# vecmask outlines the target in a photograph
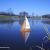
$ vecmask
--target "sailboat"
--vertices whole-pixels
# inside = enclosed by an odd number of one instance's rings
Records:
[[[25,19],[22,25],[21,26],[21,30],[19,30],[23,33],[30,32],[30,25],[28,20],[26,16],[25,15]]]
[[[26,42],[29,36],[30,32],[30,25],[28,20],[26,16],[25,17],[23,24],[21,26],[21,30],[20,30],[22,34],[22,35],[24,38],[25,42]]]

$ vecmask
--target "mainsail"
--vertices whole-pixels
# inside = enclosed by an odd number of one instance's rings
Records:
[[[30,25],[28,20],[26,16],[25,17],[25,22],[26,24],[25,29],[30,29]]]

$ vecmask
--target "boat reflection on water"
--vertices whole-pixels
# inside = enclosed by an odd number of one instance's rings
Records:
[[[30,34],[30,32],[26,32],[25,35],[25,43],[26,43],[28,38]]]

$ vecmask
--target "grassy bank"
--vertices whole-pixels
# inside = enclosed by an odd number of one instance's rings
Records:
[[[0,18],[14,18],[12,17],[17,18],[17,16],[8,16],[0,15]]]
[[[7,22],[14,22],[16,20],[12,18],[16,18],[16,16],[6,16],[0,15],[0,22],[4,22],[2,23]]]

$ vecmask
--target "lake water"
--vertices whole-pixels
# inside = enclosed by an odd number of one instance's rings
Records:
[[[32,50],[41,50],[40,47],[42,47],[47,50],[47,49],[50,50],[50,41],[46,38],[45,39],[44,38],[45,36],[47,36],[47,30],[45,30],[45,25],[47,28],[49,33],[50,32],[50,21],[49,20],[46,20],[46,21],[45,20],[32,20],[32,19],[29,19],[30,27],[31,27],[31,31],[27,40],[26,43],[24,41],[22,37],[20,30],[21,29],[21,27],[18,20],[12,23],[0,23],[0,47],[10,47],[10,48],[0,48],[1,49],[3,50],[5,49],[5,50],[31,50],[32,49]],[[43,43],[43,46],[42,46]],[[44,40],[43,40],[44,39]]]

